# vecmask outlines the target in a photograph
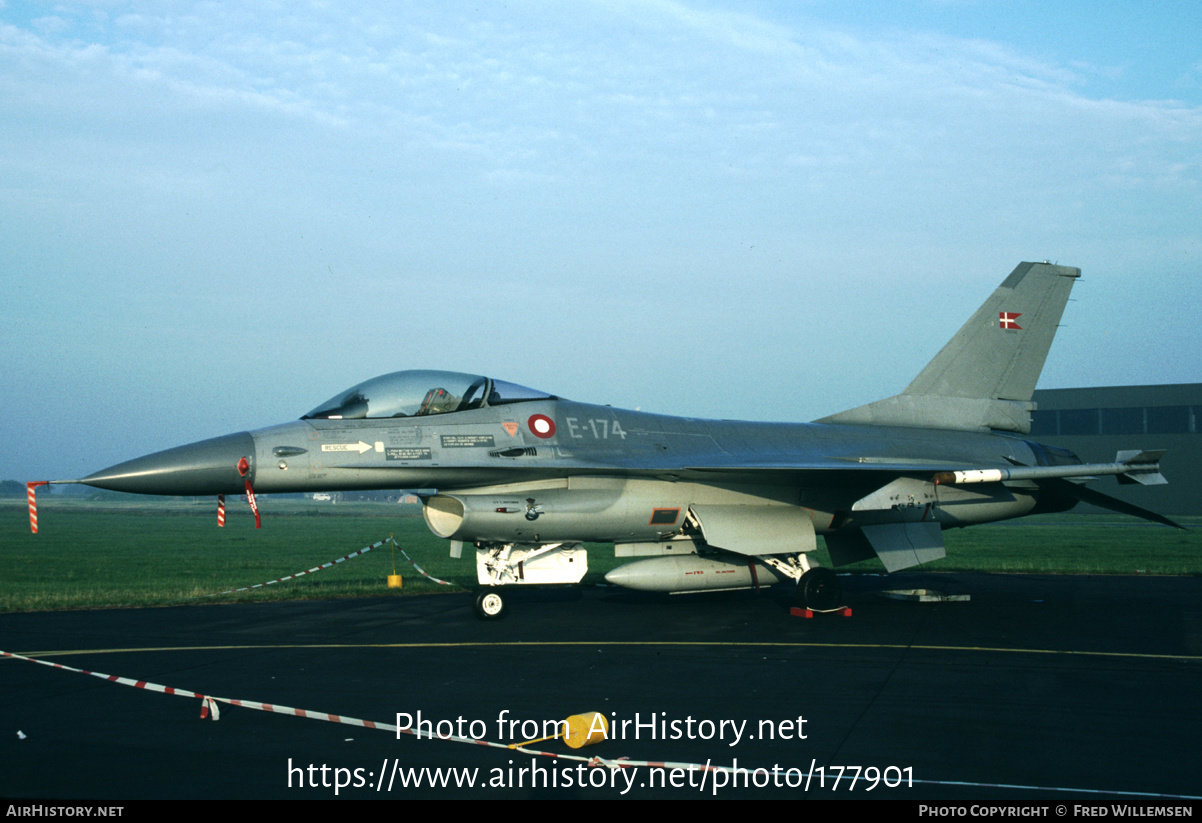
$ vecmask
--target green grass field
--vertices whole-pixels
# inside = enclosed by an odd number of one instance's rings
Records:
[[[332,505],[261,497],[263,528],[257,531],[247,506],[230,501],[226,528],[218,528],[213,500],[131,498],[131,502],[89,502],[48,497],[39,499],[39,535],[30,534],[25,499],[0,500],[0,611],[18,611],[164,605],[185,602],[215,602],[419,594],[447,590],[425,580],[389,545],[314,574],[241,593],[210,597],[219,592],[259,584],[324,564],[395,534],[396,542],[430,574],[466,589],[475,586],[474,556],[467,550],[459,561],[449,558],[447,542],[429,533],[418,508],[374,503]],[[1197,530],[1180,531],[1118,516],[1061,514],[945,532],[948,558],[924,567],[934,571],[981,571],[1022,573],[1194,575],[1202,572],[1202,538]],[[618,564],[609,545],[588,544],[590,571],[584,583],[600,582],[605,572]],[[395,567],[405,580],[402,589],[388,589],[385,581]],[[852,571],[879,572],[883,568],[875,560],[848,568]],[[1202,518],[1182,518],[1183,524],[1197,528]],[[816,556],[820,564],[829,565],[824,548]]]

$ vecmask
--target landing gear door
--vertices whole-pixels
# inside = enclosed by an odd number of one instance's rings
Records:
[[[814,527],[807,510],[792,506],[720,505],[692,505],[690,511],[700,526],[706,543],[713,547],[749,556],[806,553],[815,550],[817,545]]]

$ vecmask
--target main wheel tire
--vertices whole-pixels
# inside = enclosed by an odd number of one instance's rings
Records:
[[[501,594],[494,589],[485,589],[476,594],[474,602],[474,610],[478,618],[484,620],[498,620],[505,616],[507,609],[507,605]]]
[[[798,595],[804,605],[815,611],[830,611],[839,607],[842,598],[841,585],[832,569],[821,567],[815,567],[806,572],[801,578],[798,584]]]

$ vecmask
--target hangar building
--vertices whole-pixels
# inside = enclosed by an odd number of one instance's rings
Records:
[[[1113,462],[1117,451],[1133,449],[1167,449],[1160,466],[1169,486],[1120,485],[1103,477],[1089,485],[1104,493],[1166,515],[1202,515],[1202,384],[1182,384],[1038,390],[1033,395],[1038,409],[1033,413],[1030,439],[1070,449],[1087,462]],[[1077,511],[1091,510],[1079,504]]]

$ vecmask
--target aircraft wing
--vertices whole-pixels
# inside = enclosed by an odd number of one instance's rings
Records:
[[[852,463],[842,460],[807,461],[805,465],[778,463],[759,465],[744,465],[733,469],[720,467],[691,467],[689,471],[713,474],[738,474],[743,479],[766,474],[786,477],[807,475],[810,483],[822,476],[832,485],[871,485],[885,474],[896,478],[852,504],[851,511],[885,510],[897,505],[899,500],[936,500],[934,486],[969,486],[986,483],[1027,482],[1051,492],[1104,508],[1181,529],[1185,527],[1163,515],[1086,487],[1081,482],[1112,474],[1122,483],[1161,485],[1168,482],[1159,471],[1159,461],[1165,451],[1120,451],[1114,463],[1043,466],[983,467],[948,470],[949,462],[917,461],[863,460]]]

